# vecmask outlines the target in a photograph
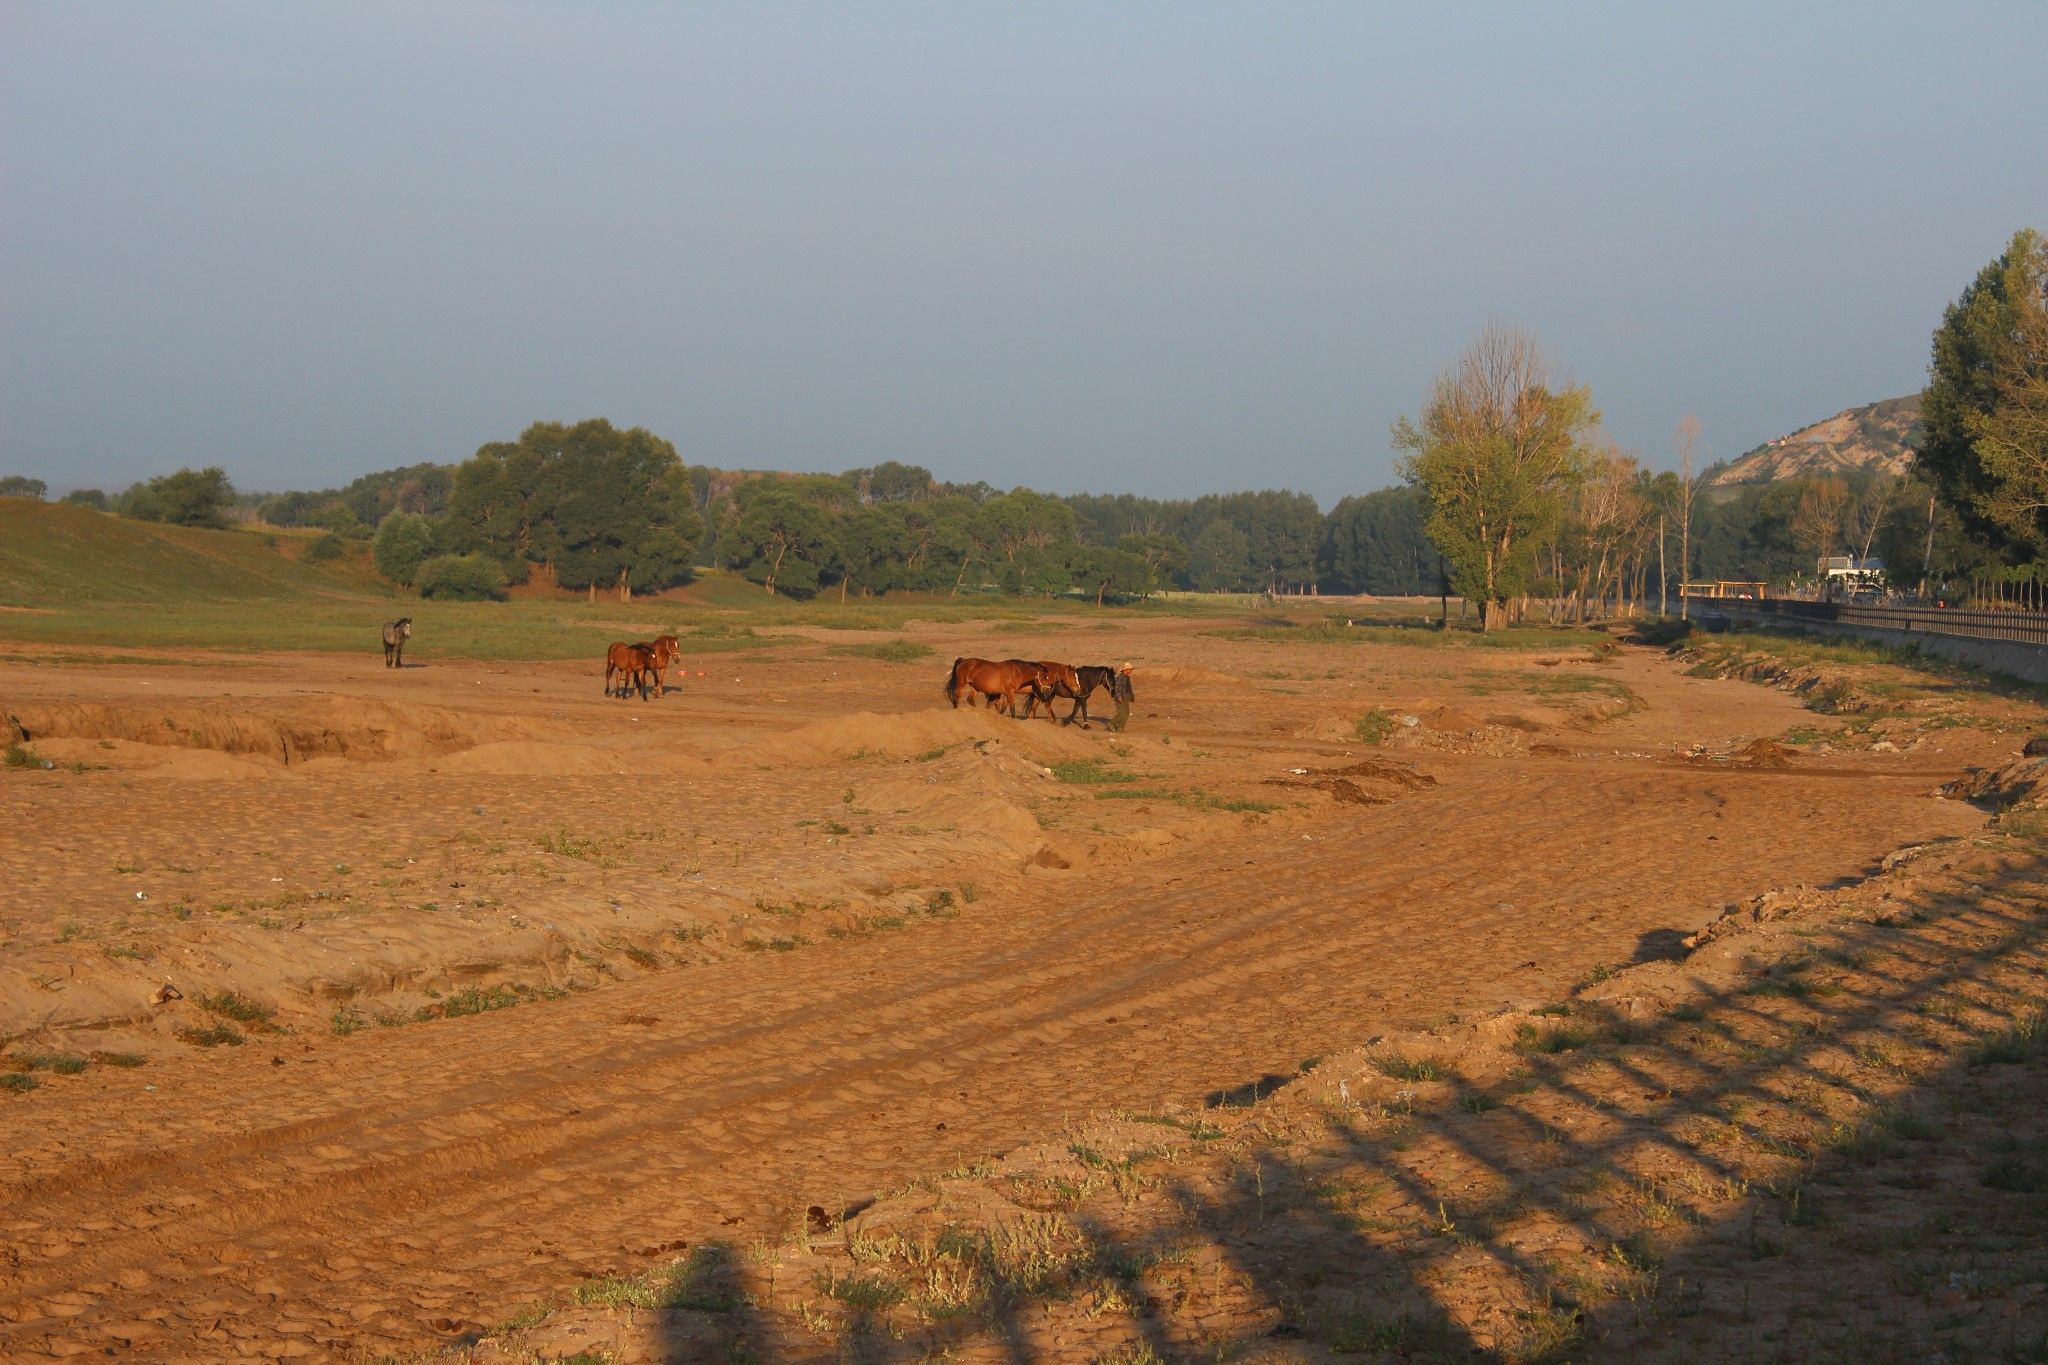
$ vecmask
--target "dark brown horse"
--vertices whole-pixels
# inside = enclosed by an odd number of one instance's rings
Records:
[[[1000,701],[1008,713],[1014,716],[1017,694],[1027,692],[1037,699],[1040,675],[1038,664],[1020,660],[992,661],[962,656],[954,661],[945,684],[945,693],[955,709],[967,693],[979,693],[985,700],[985,706],[994,707]]]
[[[1134,700],[1130,673],[1131,665],[1127,663],[1117,668],[1106,666],[1081,666],[1076,669],[1077,685],[1074,693],[1075,707],[1066,720],[1071,724],[1077,716],[1085,727],[1092,723],[1087,711],[1087,700],[1097,689],[1107,689],[1111,701],[1126,707]]]

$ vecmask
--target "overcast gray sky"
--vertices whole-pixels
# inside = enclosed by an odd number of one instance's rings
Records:
[[[0,0],[0,471],[112,486],[178,466],[222,463],[245,488],[318,487],[405,462],[458,459],[535,421],[600,415],[661,432],[693,463],[832,470],[896,457],[958,480],[1169,495],[1288,485],[1330,500],[1392,481],[1386,429],[1490,314],[1533,328],[1570,375],[1591,385],[1616,439],[1663,465],[1678,417],[1697,410],[1713,455],[1727,455],[1846,406],[1918,388],[1939,311],[2020,226],[2048,227],[2048,7],[2037,3],[1631,6],[1059,4],[24,4]]]

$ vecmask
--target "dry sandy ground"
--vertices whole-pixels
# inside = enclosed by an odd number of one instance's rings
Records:
[[[639,1271],[687,1246],[780,1237],[805,1205],[841,1208],[921,1173],[1016,1147],[1093,1112],[1195,1105],[1391,1029],[1440,1026],[1562,996],[1597,969],[1664,954],[1731,904],[1771,888],[1857,880],[1901,844],[1980,830],[1983,813],[1931,792],[1966,766],[2011,752],[2010,738],[1972,727],[1937,731],[1906,752],[1847,751],[1761,768],[1716,759],[1813,717],[1790,697],[1749,683],[1688,676],[1658,653],[1275,645],[1214,638],[1199,621],[1102,630],[910,632],[940,652],[913,666],[842,656],[855,634],[689,661],[682,689],[650,703],[602,699],[593,667],[442,662],[390,673],[373,658],[167,659],[160,667],[0,667],[0,697],[57,769],[0,771],[0,1030],[15,1055],[94,1055],[95,1064],[0,1100],[0,1359],[121,1351],[149,1360],[316,1358],[420,1349],[483,1330],[593,1274]],[[938,682],[952,653],[1137,662],[1138,707],[1123,736],[947,709]],[[1389,744],[1367,749],[1351,728],[1373,706],[1397,718]],[[1115,781],[1061,781],[1048,766],[1091,760]]]

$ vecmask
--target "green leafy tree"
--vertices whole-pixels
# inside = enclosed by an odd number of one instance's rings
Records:
[[[41,501],[47,493],[47,485],[44,480],[18,475],[0,476],[0,497],[26,498]]]
[[[2048,239],[2029,228],[2017,232],[2005,252],[1984,268],[1947,311],[1934,334],[1929,382],[1921,402],[1925,427],[1915,468],[1931,482],[1968,531],[2013,560],[2048,552]]]
[[[188,526],[220,528],[227,525],[227,514],[235,499],[234,490],[223,468],[209,467],[199,470],[185,468],[132,487],[120,498],[119,511],[137,519]]]
[[[1440,555],[1424,530],[1430,512],[1425,492],[1406,485],[1341,499],[1324,518],[1317,556],[1323,582],[1342,592],[1382,595],[1426,595],[1438,591]]]
[[[1194,587],[1200,591],[1244,591],[1252,584],[1249,565],[1250,543],[1245,534],[1220,517],[1206,525],[1189,546],[1187,574]]]
[[[1120,549],[1080,546],[1072,567],[1071,577],[1080,587],[1092,592],[1099,607],[1111,595],[1123,598],[1147,596],[1156,589],[1158,579],[1152,566],[1143,556]]]
[[[412,585],[421,566],[434,552],[434,521],[421,514],[399,512],[386,517],[377,530],[372,542],[373,561],[381,574],[398,583]]]
[[[841,477],[857,490],[862,501],[872,503],[916,502],[930,499],[939,495],[938,485],[928,468],[888,461],[870,468],[851,470]]]
[[[491,556],[479,552],[459,555],[442,555],[433,557],[420,564],[415,577],[416,586],[423,597],[450,600],[491,600],[503,597],[507,582],[504,566]]]
[[[765,480],[741,488],[735,497],[733,518],[720,534],[729,565],[770,592],[806,597],[816,592],[837,554],[834,522],[835,504],[813,488],[800,487],[795,481]]]
[[[635,587],[655,590],[686,578],[704,529],[691,479],[671,444],[641,428],[619,430],[601,418],[570,425],[537,422],[514,442],[489,444],[458,468],[443,527],[448,549],[487,553],[505,564],[546,563],[563,586],[588,588],[593,598],[600,588],[615,588],[624,601]]]
[[[1139,560],[1146,566],[1148,584],[1138,595],[1146,596],[1169,583],[1186,568],[1188,548],[1175,537],[1161,532],[1134,532],[1121,535],[1115,544],[1118,550]]]
[[[1075,517],[1072,508],[1061,500],[1022,487],[986,500],[977,509],[977,535],[994,556],[1012,564],[1055,545],[1074,542]]]
[[[66,504],[80,506],[102,511],[109,510],[111,505],[108,497],[102,490],[94,488],[72,490],[61,500]]]
[[[1454,589],[1480,606],[1482,630],[1505,624],[1507,600],[1528,588],[1536,549],[1556,533],[1585,462],[1583,442],[1598,419],[1588,388],[1557,384],[1533,334],[1510,326],[1490,322],[1434,385],[1417,426],[1404,416],[1395,423],[1392,443],[1403,452],[1402,472],[1428,494],[1431,510],[1427,532],[1451,564]]]

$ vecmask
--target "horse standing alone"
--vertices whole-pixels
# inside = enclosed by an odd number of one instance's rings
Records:
[[[386,623],[382,626],[382,640],[386,667],[402,668],[402,651],[412,632],[412,622],[410,616]]]

